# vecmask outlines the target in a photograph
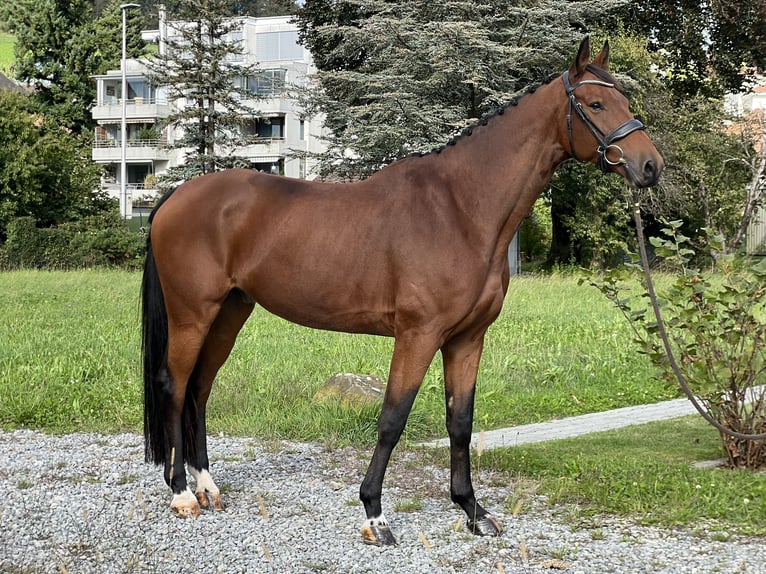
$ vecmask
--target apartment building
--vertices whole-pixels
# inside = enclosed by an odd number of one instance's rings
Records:
[[[751,122],[760,129],[764,129],[764,118],[766,118],[766,76],[758,75],[755,79],[755,84],[747,91],[734,94],[728,94],[725,98],[724,102],[727,112],[742,122]],[[748,228],[745,246],[745,252],[749,255],[766,255],[766,206],[759,205]],[[756,146],[760,152],[760,146]],[[763,145],[763,138],[760,145]]]
[[[262,72],[257,77],[243,78],[243,83],[258,101],[254,105],[260,114],[243,122],[243,127],[256,137],[256,143],[237,150],[236,154],[247,159],[253,169],[292,177],[310,179],[314,177],[312,161],[292,156],[296,151],[321,152],[325,148],[321,138],[323,126],[322,119],[305,117],[296,102],[287,95],[287,86],[303,85],[314,70],[310,53],[298,43],[298,31],[288,16],[262,18],[238,17],[240,27],[234,31],[234,40],[242,42],[245,49],[240,58],[247,63],[256,63]],[[168,149],[178,135],[173,127],[163,124],[175,106],[185,106],[185,101],[169,101],[165,90],[149,82],[145,64],[139,60],[127,60],[125,70],[127,85],[126,112],[126,190],[128,198],[123,213],[124,217],[131,217],[131,206],[136,202],[156,195],[156,177],[172,167],[184,164],[184,150]],[[121,128],[122,124],[122,70],[112,70],[95,77],[97,97],[92,113],[97,124],[92,152],[93,161],[107,166],[102,186],[111,195],[119,198],[122,154]],[[160,51],[164,50],[163,41],[174,31],[161,14],[159,30],[143,32],[144,39],[158,44]]]

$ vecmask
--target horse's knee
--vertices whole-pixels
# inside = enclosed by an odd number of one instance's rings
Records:
[[[392,412],[384,413],[382,412],[378,420],[377,430],[378,432],[378,443],[384,447],[393,448],[398,442],[405,427],[407,419],[408,412],[403,413],[399,412]]]

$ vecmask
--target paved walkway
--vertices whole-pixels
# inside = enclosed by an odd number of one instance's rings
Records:
[[[585,434],[610,430],[627,426],[694,414],[696,411],[688,399],[682,398],[653,404],[621,408],[613,410],[576,416],[548,422],[531,424],[483,432],[484,449],[489,449],[579,436]],[[421,444],[425,446],[449,446],[449,439],[445,438]],[[475,433],[472,438],[472,446],[477,447],[479,440],[479,434]]]

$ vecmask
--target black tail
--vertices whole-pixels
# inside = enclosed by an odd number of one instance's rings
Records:
[[[145,458],[147,462],[164,463],[167,456],[165,422],[166,404],[170,395],[169,381],[166,366],[166,356],[168,337],[168,321],[164,298],[155,261],[150,237],[147,241],[147,250],[142,283],[142,343],[144,390],[144,420]]]
[[[144,418],[145,460],[160,465],[168,461],[170,447],[166,429],[169,403],[173,393],[173,382],[167,368],[168,326],[167,311],[149,233],[147,241],[147,247],[142,284],[142,340],[144,395]],[[198,377],[196,371],[187,383],[187,390],[182,416],[182,431],[184,435],[184,460],[196,460],[197,447],[196,432],[197,407],[195,401],[197,382]],[[159,209],[175,190],[172,190],[161,198],[149,217],[150,225]]]

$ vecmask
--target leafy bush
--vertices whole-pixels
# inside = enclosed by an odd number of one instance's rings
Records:
[[[750,435],[766,433],[766,387],[757,388],[766,373],[766,261],[737,261],[732,257],[718,256],[710,273],[689,266],[697,252],[689,247],[689,239],[680,232],[682,221],[665,222],[664,237],[650,239],[657,257],[676,272],[674,281],[660,296],[664,322],[679,369],[695,394],[717,422],[734,431]],[[610,299],[632,325],[640,351],[649,356],[654,364],[662,369],[663,377],[671,384],[676,385],[675,375],[661,339],[655,317],[649,313],[646,303],[647,291],[641,292],[642,298],[624,297],[628,288],[624,269],[614,269],[599,276],[591,275],[589,282]],[[732,467],[757,468],[766,465],[766,440],[753,441],[731,436],[722,432],[720,437]],[[708,236],[708,247],[711,252],[721,253],[721,238]]]
[[[37,228],[35,219],[31,217],[22,217],[11,220],[8,225],[8,234],[6,242],[0,253],[0,269],[71,269],[98,266],[113,266],[131,269],[140,267],[145,248],[145,239],[142,234],[133,233],[117,217],[103,215],[50,228]]]
[[[532,213],[522,222],[519,233],[520,243],[520,250],[525,261],[538,261],[544,259],[547,255],[550,249],[551,239],[551,223],[550,206],[542,200],[538,200],[535,204]]]

